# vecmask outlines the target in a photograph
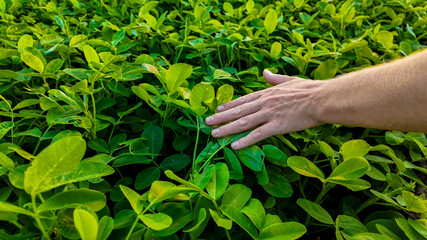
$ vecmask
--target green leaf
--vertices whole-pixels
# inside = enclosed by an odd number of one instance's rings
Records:
[[[414,220],[409,218],[408,221],[409,224],[420,234],[424,237],[427,238],[427,219],[420,219]]]
[[[111,233],[113,229],[114,225],[114,221],[111,217],[105,216],[103,216],[99,222],[98,228],[98,232],[97,239],[95,240],[106,240]]]
[[[386,236],[381,235],[376,233],[360,233],[351,237],[350,240],[392,240],[392,239]]]
[[[45,67],[43,61],[40,57],[35,55],[31,52],[24,49],[23,53],[21,55],[21,60],[30,67],[39,72],[39,73],[43,73]]]
[[[418,213],[422,213],[427,212],[427,200],[423,200],[421,197],[417,197],[414,193],[406,191],[402,191],[402,195],[405,205],[408,210],[409,211]]]
[[[263,186],[269,183],[269,179],[267,170],[266,169],[265,165],[263,165],[262,170],[261,172],[255,172],[255,173],[257,180],[258,184],[262,186]]]
[[[197,231],[205,220],[207,216],[207,213],[205,208],[201,208],[203,209],[200,209],[196,223],[193,227],[187,230],[182,231],[184,232],[193,232]]]
[[[318,142],[320,149],[325,155],[326,156],[329,158],[333,158],[335,157],[335,153],[334,151],[330,146],[330,145],[325,142],[319,140]]]
[[[270,194],[271,195],[278,198],[287,198],[293,195],[293,191],[292,187],[287,179],[281,175],[280,175],[276,173],[272,173],[268,175],[269,177],[269,183],[265,185],[263,185],[264,190]]]
[[[190,98],[190,105],[192,109],[196,114],[198,116],[200,116],[207,112],[207,108],[203,107],[202,104],[203,103],[207,104],[211,103],[215,96],[215,92],[213,87],[211,85],[204,83],[200,83],[196,85],[195,85],[191,91]]]
[[[334,225],[334,222],[332,218],[326,210],[319,205],[306,199],[301,198],[297,200],[297,204],[307,212],[312,217],[320,222],[327,224]]]
[[[45,71],[47,73],[57,73],[62,67],[64,63],[64,60],[58,58],[50,61],[47,65]]]
[[[383,45],[386,49],[390,49],[392,47],[393,43],[393,34],[390,32],[384,30],[382,31],[381,31],[376,35],[377,39],[377,41]]]
[[[206,187],[206,189],[209,194],[213,199],[218,200],[224,193],[225,192],[229,182],[229,171],[227,165],[224,163],[220,162],[216,164],[215,165],[215,169],[210,181]]]
[[[323,182],[325,180],[324,177],[324,173],[313,163],[307,159],[303,157],[297,156],[293,156],[289,158],[288,159],[287,163],[290,168],[291,168],[296,172],[304,176],[317,178]]]
[[[221,217],[219,213],[211,209],[209,209],[211,215],[217,225],[217,226],[227,229],[225,230],[230,230],[232,227],[232,221],[229,219],[228,219]]]
[[[197,173],[193,175],[193,179],[189,181],[194,184],[201,189],[203,189],[207,186],[210,181],[215,170],[215,165],[209,165],[205,167],[202,174],[197,174]]]
[[[170,94],[172,94],[178,91],[182,83],[189,77],[190,77],[193,71],[193,67],[190,65],[182,63],[178,63],[173,65],[166,71],[166,75],[165,79],[168,90]]]
[[[345,215],[339,215],[337,220],[336,220],[340,227],[346,230],[352,230],[352,232],[359,233],[367,232],[369,231],[367,227],[357,219],[353,217]]]
[[[282,167],[286,167],[288,166],[287,163],[288,156],[281,150],[277,147],[272,145],[264,145],[263,144],[262,149],[265,154],[266,160],[274,164]]]
[[[172,170],[173,172],[177,172],[185,168],[190,162],[190,157],[186,154],[174,154],[165,158],[160,164],[160,168],[164,171],[168,170]]]
[[[232,4],[228,2],[224,2],[223,7],[224,10],[228,15],[233,16],[234,14],[234,10]]]
[[[143,156],[137,155],[128,155],[130,156],[125,156],[117,158],[113,163],[112,166],[115,167],[119,167],[128,165],[139,164],[149,164],[151,163],[151,159],[148,158]]]
[[[117,81],[112,81],[107,84],[108,88],[112,91],[120,94],[126,97],[129,97],[130,95],[129,90],[121,83]]]
[[[162,237],[170,236],[176,232],[181,229],[193,220],[193,215],[192,211],[188,210],[183,204],[175,202],[167,202],[169,203],[165,203],[158,207],[158,211],[161,213],[165,214],[170,217],[173,221],[171,225],[167,228],[163,230],[159,231],[156,231],[156,235]]]
[[[371,185],[369,182],[362,179],[349,180],[335,179],[331,179],[327,182],[339,184],[348,188],[353,191],[358,191],[367,189],[371,187]]]
[[[63,209],[76,207],[80,205],[83,205],[91,208],[95,211],[99,211],[106,206],[106,198],[104,194],[98,191],[93,190],[89,189],[76,189],[74,190],[70,190],[56,194],[44,202],[38,207],[38,211],[51,211]]]
[[[225,84],[224,84],[220,86],[217,91],[217,97],[216,95],[218,105],[221,105],[232,100],[234,93],[234,89],[231,85]]]
[[[214,200],[213,199],[210,195],[207,194],[201,189],[195,185],[191,183],[186,181],[179,177],[175,175],[172,171],[168,170],[166,172],[165,170],[165,175],[169,178],[187,186],[188,188],[198,192],[200,194],[204,197],[210,200]]]
[[[10,168],[16,167],[15,166],[15,164],[12,159],[11,159],[6,155],[4,153],[0,152],[0,166],[4,166]]]
[[[277,25],[278,21],[278,19],[277,12],[273,9],[271,9],[266,16],[264,21],[264,25],[266,29],[267,34],[271,34],[275,29]]]
[[[0,139],[2,139],[5,134],[6,136],[6,133],[14,127],[14,123],[13,122],[5,121],[0,123]]]
[[[399,158],[395,155],[394,151],[388,146],[384,145],[380,144],[382,145],[379,145],[372,147],[370,151],[379,151],[387,156],[389,156],[393,161],[396,165],[399,171],[399,173],[404,172],[406,169],[404,162]]]
[[[231,205],[221,205],[220,208],[221,212],[230,219],[235,222],[247,232],[253,239],[257,239],[258,235],[257,231],[255,227],[248,217],[247,217],[241,212],[238,209]]]
[[[351,157],[362,157],[368,153],[371,149],[371,146],[363,140],[352,140],[345,142],[341,147],[339,153],[341,153],[344,159],[344,161]]]
[[[282,45],[278,42],[274,42],[271,47],[270,52],[270,54],[271,58],[276,59],[279,57],[282,50]]]
[[[142,134],[141,133],[141,137],[147,139],[147,143],[146,144],[149,148],[150,153],[157,154],[159,154],[161,150],[163,142],[164,134],[162,128],[161,128],[157,126],[151,126],[147,128],[146,128]]]
[[[264,208],[262,204],[258,199],[252,198],[241,211],[246,215],[259,230],[262,230],[265,221],[266,213]]]
[[[15,56],[19,56],[20,52],[17,50],[12,49],[8,49],[0,48],[0,60],[8,58]]]
[[[86,44],[83,48],[84,53],[86,60],[89,64],[91,67],[92,63],[92,62],[97,63],[98,63],[99,65],[100,61],[99,57],[96,51],[91,46],[87,45]]]
[[[126,198],[129,202],[132,207],[133,210],[138,214],[140,214],[143,210],[143,206],[141,200],[140,202],[141,198],[140,194],[139,194],[133,190],[125,186],[121,185],[119,187]]]
[[[314,79],[317,80],[332,79],[336,74],[338,70],[338,63],[334,60],[329,60],[322,62],[314,71]]]
[[[258,146],[254,145],[251,146],[243,149],[237,150],[235,152],[238,157],[243,164],[249,168],[255,171],[262,171],[262,169],[264,158],[264,153]]]
[[[173,221],[172,218],[165,214],[161,213],[158,213],[154,214],[149,214],[139,215],[139,219],[141,219],[144,224],[151,229],[159,231],[167,228],[171,225]]]
[[[404,133],[397,131],[387,131],[385,134],[385,138],[388,144],[393,145],[398,145],[402,143],[405,139],[404,140],[405,135]]]
[[[15,78],[19,77],[19,74],[17,72],[9,70],[0,70],[0,78]]]
[[[185,201],[189,199],[185,194],[192,192],[194,192],[194,190],[189,188],[178,186],[178,187],[173,184],[173,183],[162,181],[155,181],[151,186],[148,196],[148,200],[152,203],[150,204],[155,204],[171,198],[175,198],[177,200],[181,200]]]
[[[297,239],[303,236],[306,232],[307,231],[304,225],[301,224],[296,222],[286,222],[284,223],[279,223],[273,224],[266,228],[260,233],[259,238],[261,240],[292,240]]]
[[[412,240],[421,240],[426,239],[413,228],[411,226],[406,219],[400,218],[396,218],[395,220],[397,224],[403,231],[408,238]]]
[[[71,39],[69,43],[69,47],[78,47],[86,43],[88,38],[87,37],[86,35],[77,35],[75,36]]]
[[[30,167],[27,170],[25,174],[24,186],[27,193],[34,195],[52,184],[51,181],[62,174],[66,174],[75,169],[85,154],[86,148],[86,142],[80,137],[67,137],[69,138],[64,138],[53,143],[40,152],[32,162]]]
[[[117,32],[113,35],[111,43],[112,46],[116,46],[125,36],[126,32],[123,30]]]
[[[247,202],[250,198],[252,194],[252,190],[244,185],[240,184],[234,184],[230,186],[229,186],[222,198],[221,206],[222,205],[231,205],[235,207],[239,210],[244,207]]]
[[[28,47],[33,47],[34,45],[34,41],[31,35],[26,34],[22,36],[21,36],[18,42],[18,50],[22,53],[25,48]]]
[[[230,179],[238,180],[238,181],[243,179],[243,173],[240,162],[236,156],[231,149],[227,148],[224,148],[224,154],[227,164],[230,168]]]
[[[157,167],[149,167],[138,173],[137,177],[136,175],[134,186],[136,190],[141,190],[146,188],[151,185],[154,181],[159,180],[160,178],[161,173],[159,168]]]
[[[87,72],[83,69],[74,68],[72,69],[67,68],[67,69],[62,70],[59,72],[64,72],[73,77],[81,81],[86,80],[90,77],[85,73]]]
[[[359,178],[365,174],[368,171],[369,167],[369,162],[363,158],[361,157],[351,157],[337,166],[328,178],[327,180],[354,180]]]
[[[79,182],[91,179],[98,178],[105,176],[110,175],[114,173],[114,169],[108,165],[103,163],[96,162],[82,161],[72,171],[68,173],[62,174],[51,180],[48,185],[43,186],[39,191],[46,191],[59,186],[76,182]]]
[[[81,209],[75,209],[74,212],[74,224],[82,239],[83,240],[93,240],[97,238],[98,232],[98,224],[97,220],[92,214],[85,210]]]
[[[35,105],[40,103],[40,100],[36,99],[28,99],[24,100],[18,103],[13,109],[14,110],[16,110],[28,107],[29,106]]]
[[[34,214],[29,211],[25,210],[25,209],[14,205],[6,202],[0,201],[0,211],[3,212],[11,212],[20,214],[24,214],[30,216],[34,216],[32,215]]]
[[[0,10],[3,14],[6,13],[6,2],[4,0],[0,0]]]
[[[87,145],[92,149],[98,152],[99,153],[110,153],[110,150],[108,144],[105,140],[101,139],[95,139],[90,141],[89,141]]]
[[[141,68],[145,70],[150,73],[152,73],[159,77],[160,75],[160,74],[157,68],[154,66],[150,64],[146,63],[145,63],[143,64],[142,64]]]

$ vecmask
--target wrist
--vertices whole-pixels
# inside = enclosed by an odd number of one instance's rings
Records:
[[[311,108],[312,116],[320,125],[327,124],[331,124],[338,123],[334,119],[342,109],[338,106],[340,101],[339,98],[339,93],[336,82],[337,82],[336,79],[327,80],[317,81],[320,83],[318,89],[316,93],[313,97],[311,103]]]

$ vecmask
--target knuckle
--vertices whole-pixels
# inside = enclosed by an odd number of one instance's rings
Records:
[[[238,120],[240,126],[243,127],[247,125],[248,125],[249,120],[248,117],[243,117]]]
[[[251,132],[251,136],[254,138],[259,138],[261,137],[263,132],[261,128],[259,128],[255,129],[255,130]]]
[[[241,114],[243,110],[243,107],[241,106],[237,106],[234,111],[234,114],[237,115]]]

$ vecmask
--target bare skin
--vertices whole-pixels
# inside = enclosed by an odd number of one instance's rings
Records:
[[[246,95],[218,107],[218,113],[206,118],[206,124],[211,125],[226,124],[212,131],[212,136],[217,138],[249,130],[254,129],[250,134],[232,144],[232,148],[239,149],[247,147],[271,136],[293,132],[324,124],[336,124],[372,128],[427,133],[427,49],[407,57],[384,64],[343,75],[327,81],[316,81],[275,74],[265,70],[264,77],[273,87]]]

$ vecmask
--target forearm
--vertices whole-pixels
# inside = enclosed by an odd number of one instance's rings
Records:
[[[317,119],[322,123],[331,123],[355,126],[417,132],[427,132],[427,49],[408,57],[378,66],[343,75],[336,78],[324,84],[324,90],[315,99],[313,110]]]

